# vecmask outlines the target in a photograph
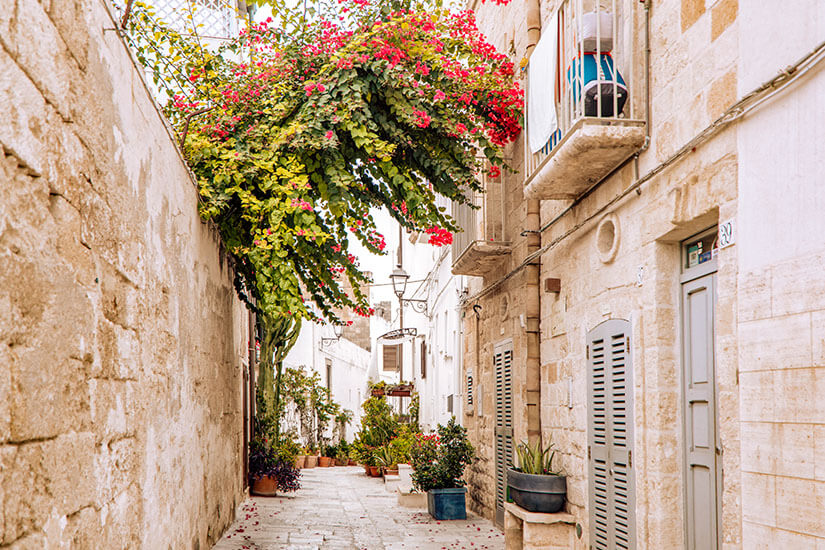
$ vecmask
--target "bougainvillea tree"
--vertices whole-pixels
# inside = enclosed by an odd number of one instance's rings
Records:
[[[463,203],[468,190],[481,191],[477,176],[480,170],[503,167],[501,148],[519,134],[523,94],[514,80],[514,65],[488,43],[477,28],[472,11],[454,12],[364,0],[344,0],[317,8],[313,16],[295,17],[285,6],[273,21],[255,24],[218,48],[205,48],[197,36],[175,33],[153,18],[151,10],[137,3],[127,28],[139,58],[153,70],[157,84],[172,97],[166,110],[179,136],[185,157],[199,184],[202,217],[216,223],[229,250],[236,259],[237,285],[241,297],[255,297],[258,309],[270,316],[315,318],[309,303],[316,304],[321,315],[337,323],[334,309],[346,307],[367,316],[370,308],[360,288],[367,280],[348,250],[351,239],[357,239],[370,251],[381,254],[386,246],[370,212],[385,208],[404,228],[428,234],[433,245],[449,244],[456,224],[435,201],[437,195]]]

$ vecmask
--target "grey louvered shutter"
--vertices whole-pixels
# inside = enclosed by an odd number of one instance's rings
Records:
[[[632,367],[630,353],[630,322],[623,320],[609,320],[599,325],[588,334],[588,435],[590,547],[597,550],[635,549],[635,489],[632,465],[633,418],[632,390]]]
[[[494,352],[494,365],[496,385],[496,426],[495,430],[496,444],[495,466],[496,470],[496,522],[502,526],[504,517],[504,505],[506,497],[506,470],[513,465],[513,406],[512,383],[512,367],[513,355],[512,344],[508,343],[504,346],[497,347]]]
[[[427,350],[426,341],[422,339],[421,344],[420,375],[422,379],[425,379],[427,374]]]

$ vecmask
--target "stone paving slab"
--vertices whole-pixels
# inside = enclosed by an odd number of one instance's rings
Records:
[[[504,535],[490,521],[468,513],[468,520],[436,521],[424,510],[405,508],[397,504],[396,494],[386,492],[382,478],[368,478],[360,466],[302,469],[301,490],[287,495],[274,497],[252,497],[242,504],[239,516],[213,550],[447,550],[504,550]]]

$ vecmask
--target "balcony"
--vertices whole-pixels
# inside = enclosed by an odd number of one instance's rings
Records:
[[[634,82],[633,67],[642,64],[632,56],[635,42],[634,10],[641,9],[631,0],[566,0],[543,30],[541,39],[532,54],[528,65],[527,100],[525,122],[525,196],[534,199],[569,199],[577,197],[610,173],[641,148],[645,140],[645,123],[635,116],[643,104],[642,94],[634,93],[629,87]]]
[[[452,216],[463,230],[454,235],[452,246],[452,274],[461,275],[483,276],[496,266],[503,258],[510,254],[510,243],[505,239],[504,216],[504,186],[502,175],[495,178],[484,175],[483,182],[484,193],[471,192],[470,203],[478,207],[474,209],[468,205],[456,202],[452,202]]]

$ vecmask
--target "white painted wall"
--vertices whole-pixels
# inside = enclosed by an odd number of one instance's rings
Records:
[[[305,370],[318,372],[323,384],[328,384],[331,390],[333,400],[338,403],[345,409],[352,411],[354,415],[353,421],[347,429],[346,437],[350,441],[360,425],[361,411],[360,404],[364,400],[367,388],[368,371],[372,360],[371,353],[344,338],[327,345],[321,343],[321,338],[334,338],[334,332],[331,326],[305,322],[295,345],[284,361],[284,366],[294,368],[305,367]],[[331,361],[331,380],[327,380],[327,360]]]
[[[784,93],[779,94],[747,115],[737,131],[740,160],[738,232],[737,242],[740,270],[747,271],[822,250],[825,237],[825,65],[821,64]],[[825,3],[820,0],[799,0],[788,10],[783,3],[760,0],[740,0],[740,57],[738,90],[741,97],[815,48],[825,37]]]

